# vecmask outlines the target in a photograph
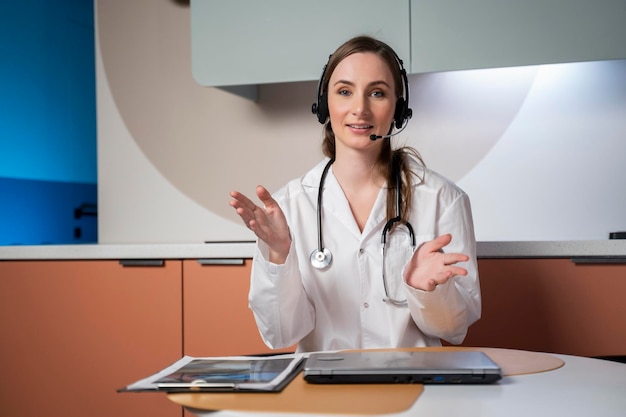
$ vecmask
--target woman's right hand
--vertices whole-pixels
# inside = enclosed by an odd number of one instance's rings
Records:
[[[257,196],[263,204],[263,207],[257,205],[244,195],[237,191],[233,191],[229,194],[232,198],[230,204],[241,218],[246,226],[255,233],[258,238],[266,243],[270,249],[270,257],[269,261],[278,264],[283,264],[287,257],[291,243],[289,227],[283,212],[278,204],[272,197],[267,189],[259,185],[256,189]]]
[[[468,274],[468,270],[456,264],[468,261],[469,257],[467,255],[459,253],[444,253],[443,248],[451,242],[452,238],[451,234],[445,234],[421,245],[415,252],[405,269],[405,280],[409,286],[426,291],[433,291],[438,285],[446,283],[450,279],[455,276],[464,276]]]

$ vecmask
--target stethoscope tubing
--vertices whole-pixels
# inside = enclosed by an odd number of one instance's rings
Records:
[[[415,237],[412,225],[407,221],[402,220],[401,213],[401,180],[399,168],[394,158],[394,167],[396,183],[396,196],[397,200],[396,207],[396,217],[392,218],[385,224],[381,236],[381,242],[383,261],[383,270],[382,275],[384,288],[386,297],[383,301],[392,303],[393,305],[403,306],[407,304],[407,300],[398,300],[390,296],[387,279],[384,269],[385,269],[384,263],[386,248],[386,241],[388,232],[392,229],[395,223],[402,223],[407,227],[411,241],[412,248],[415,250]],[[332,254],[328,248],[324,248],[322,226],[322,201],[323,189],[326,177],[334,159],[330,159],[324,168],[319,182],[317,201],[317,218],[318,244],[317,249],[312,252],[310,258],[311,265],[315,268],[322,270],[328,268],[332,262]]]
[[[310,260],[312,266],[317,269],[326,269],[332,263],[332,253],[326,248],[324,248],[322,226],[322,202],[323,188],[327,174],[335,158],[331,158],[323,170],[318,189],[317,204],[317,220],[318,242],[317,249],[311,253]]]

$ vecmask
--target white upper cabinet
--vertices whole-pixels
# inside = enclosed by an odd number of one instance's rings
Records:
[[[626,0],[315,0],[191,0],[192,62],[194,79],[201,85],[227,87],[233,91],[255,84],[317,80],[329,55],[343,42],[353,36],[361,34],[372,35],[390,44],[403,60],[408,73],[414,73],[626,58]]]
[[[626,0],[411,0],[411,20],[412,51],[411,73],[467,69],[618,59],[626,58]]]
[[[191,0],[192,60],[193,76],[198,83],[205,86],[228,86],[312,80],[319,79],[324,65],[332,52],[342,43],[353,36],[363,34],[372,35],[390,44],[408,65],[410,50],[410,23],[409,0]]]

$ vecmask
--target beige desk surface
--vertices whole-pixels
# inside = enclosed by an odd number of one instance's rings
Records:
[[[362,414],[367,415],[397,413],[407,410],[418,400],[425,387],[420,384],[386,384],[340,385],[327,386],[306,383],[300,374],[281,393],[213,393],[169,394],[167,398],[176,403],[195,410],[228,410],[273,413],[340,414]],[[502,368],[504,376],[522,375],[549,371],[563,366],[563,360],[549,354],[507,349],[489,348],[439,347],[437,348],[408,348],[399,350],[426,350],[430,351],[451,350],[476,350],[483,351]]]

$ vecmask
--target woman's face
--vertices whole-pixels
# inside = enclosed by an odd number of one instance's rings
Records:
[[[342,60],[336,67],[329,80],[328,89],[328,105],[331,124],[336,140],[336,147],[345,146],[357,149],[365,149],[379,146],[382,141],[371,141],[370,135],[385,135],[389,132],[393,119],[396,101],[394,80],[391,71],[384,60],[376,54],[367,52],[352,54]]]

